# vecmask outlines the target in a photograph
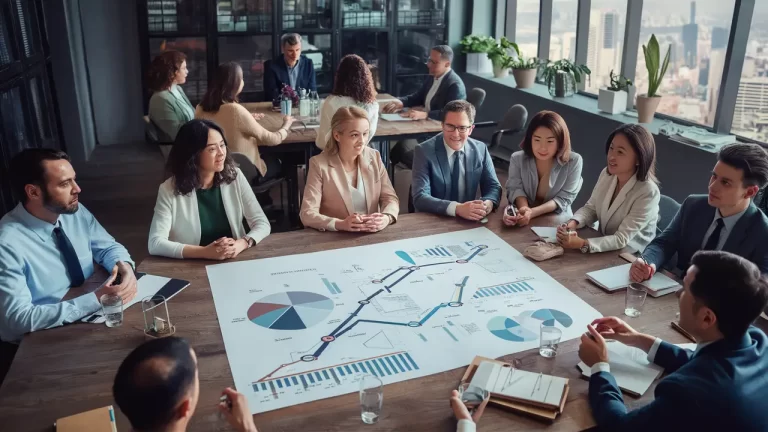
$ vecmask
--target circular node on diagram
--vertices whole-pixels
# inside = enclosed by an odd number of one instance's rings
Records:
[[[372,280],[371,283],[376,284],[381,284],[382,282],[382,280],[378,279],[374,279],[376,280]]]
[[[461,302],[451,302],[447,304],[449,305],[447,306],[452,307],[459,307],[463,306],[463,303]]]
[[[326,336],[324,336],[320,339],[324,342],[333,342],[335,339],[335,337],[330,335]]]
[[[318,358],[313,355],[305,355],[301,357],[301,360],[305,362],[311,362],[317,360],[317,359]],[[282,365],[285,366],[287,365]]]
[[[468,263],[468,261],[464,259],[459,259],[461,260],[457,260],[456,263],[460,264],[464,264]]]
[[[361,305],[366,305],[370,303],[370,301],[366,300],[362,300],[358,302]]]
[[[414,271],[419,270],[420,267],[416,266],[413,266],[409,268],[409,270]]]
[[[486,245],[479,245],[478,248],[481,249],[486,249],[489,247]]]
[[[420,327],[421,325],[421,323],[414,321],[412,321],[407,324],[410,327]]]

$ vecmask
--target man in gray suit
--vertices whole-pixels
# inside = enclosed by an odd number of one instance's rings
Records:
[[[475,109],[469,102],[458,100],[448,103],[443,109],[442,118],[443,132],[417,146],[415,150],[412,178],[412,190],[413,204],[417,211],[460,217],[465,219],[479,221],[500,205],[501,186],[497,178],[490,154],[485,144],[469,137],[473,129]],[[479,186],[482,198],[475,200]]]
[[[690,265],[690,260],[697,250],[722,250],[736,254],[755,263],[765,275],[768,271],[768,217],[752,203],[752,199],[768,182],[768,153],[760,145],[740,143],[727,146],[720,151],[709,182],[708,195],[689,195],[665,231],[651,242],[643,254],[646,261],[639,259],[635,261],[630,270],[631,280],[638,282],[649,279],[660,268],[666,264],[677,254],[677,268],[683,273]]]

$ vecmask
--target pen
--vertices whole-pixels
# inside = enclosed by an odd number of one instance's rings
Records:
[[[226,403],[228,409],[231,411],[232,407],[232,402],[227,395],[222,395],[220,398],[220,402],[225,403]]]

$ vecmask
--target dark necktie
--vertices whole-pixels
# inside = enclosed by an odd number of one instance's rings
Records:
[[[722,217],[716,221],[716,227],[708,239],[705,245],[704,250],[716,250],[719,242],[722,229],[724,227],[724,223]]]
[[[459,193],[459,184],[461,173],[461,165],[463,162],[463,151],[456,151],[454,154],[454,161],[452,173],[451,178],[451,190],[450,201],[458,202],[461,203]]]
[[[62,228],[56,227],[53,231],[57,246],[62,254],[63,256],[67,271],[70,277],[72,286],[81,286],[84,282],[84,275],[75,250],[72,244]]]

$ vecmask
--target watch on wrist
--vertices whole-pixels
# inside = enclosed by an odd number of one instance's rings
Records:
[[[395,223],[396,221],[395,217],[392,215],[388,213],[384,213],[389,219],[389,225],[391,225]]]
[[[590,248],[588,240],[584,240],[584,244],[581,246],[580,251],[583,253],[588,253],[590,250]]]
[[[249,236],[245,236],[242,238],[246,241],[247,245],[247,248],[250,248],[254,246],[255,245],[255,241],[251,238]]]

